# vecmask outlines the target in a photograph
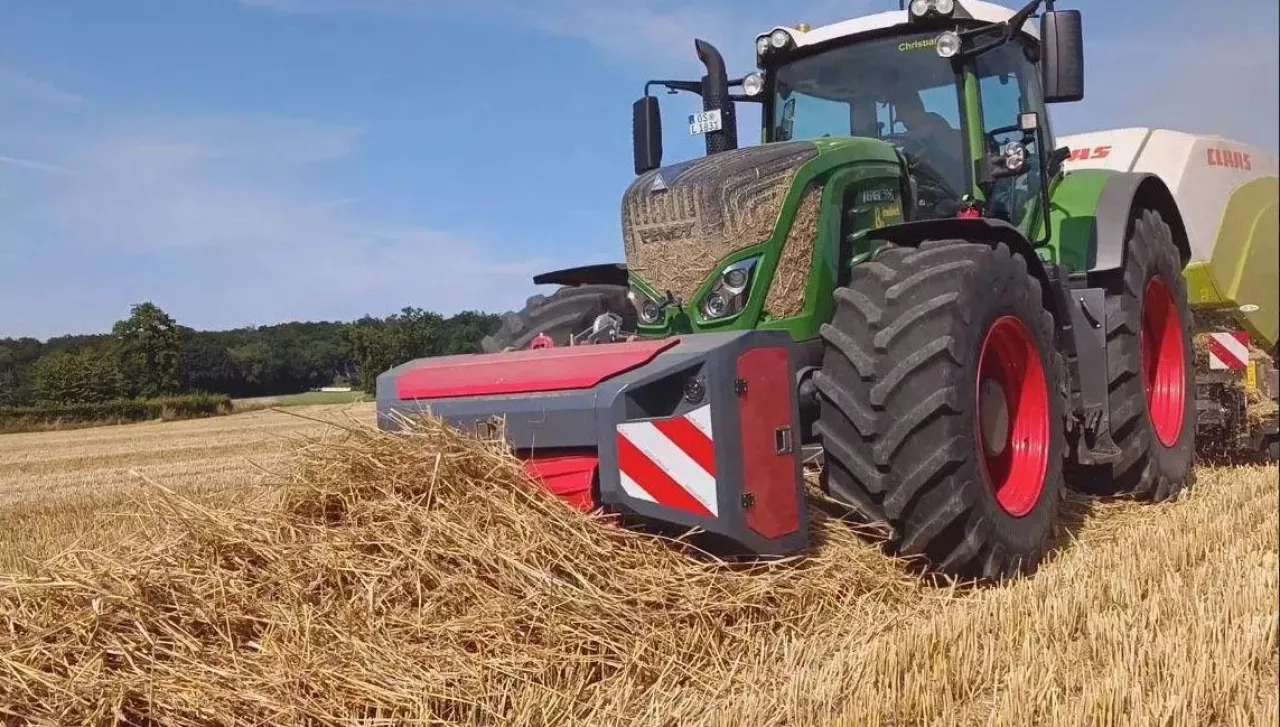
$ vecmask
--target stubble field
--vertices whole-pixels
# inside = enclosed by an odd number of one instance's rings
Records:
[[[751,573],[716,566],[542,502],[503,458],[437,428],[397,441],[368,431],[348,436],[308,416],[350,425],[371,419],[371,403],[257,412],[209,420],[0,437],[0,724],[111,724],[120,717],[159,725],[278,724],[908,725],[1264,725],[1280,721],[1277,578],[1280,529],[1275,468],[1204,469],[1187,497],[1157,507],[1071,498],[1064,549],[1031,580],[984,590],[954,590],[922,585],[868,541],[815,513],[820,548],[809,558]],[[297,451],[299,436],[324,437]]]

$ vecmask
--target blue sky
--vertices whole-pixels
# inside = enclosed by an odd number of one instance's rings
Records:
[[[695,4],[658,0],[469,0],[0,0],[0,337],[104,331],[136,301],[152,299],[188,326],[207,328],[381,315],[411,304],[448,313],[470,308],[505,311],[536,291],[528,277],[544,269],[621,258],[617,202],[631,174],[630,106],[646,78],[700,75],[691,42],[696,34],[721,46],[735,74],[751,68],[753,34],[776,23],[817,25],[895,6],[897,0],[706,0]],[[1053,109],[1058,133],[1131,125],[1153,125],[1226,135],[1277,150],[1277,6],[1275,0],[1171,1],[1059,0],[1086,13],[1087,100]],[[697,99],[663,96],[668,162],[698,154],[700,145],[679,138],[679,119]]]

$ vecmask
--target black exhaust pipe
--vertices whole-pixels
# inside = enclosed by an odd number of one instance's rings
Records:
[[[703,111],[720,110],[722,130],[706,133],[706,151],[708,155],[736,149],[738,145],[736,125],[735,106],[729,95],[728,76],[722,55],[713,45],[700,39],[695,39],[695,46],[698,57],[705,67],[707,72],[702,81]]]

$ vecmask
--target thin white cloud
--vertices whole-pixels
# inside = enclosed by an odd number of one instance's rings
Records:
[[[767,0],[749,5],[728,0],[711,0],[694,5],[676,0],[643,0],[627,3],[604,3],[591,0],[547,0],[536,5],[513,3],[510,12],[530,26],[547,33],[580,40],[620,59],[644,63],[655,70],[672,67],[698,70],[692,42],[696,36],[717,45],[725,57],[730,70],[754,68],[754,39],[758,33],[779,24],[793,25],[803,21],[815,26],[885,9],[883,0],[809,0],[799,3]]]
[[[731,64],[754,64],[753,40],[756,33],[780,23],[791,24],[803,21],[816,25],[886,8],[883,0],[809,0],[799,3],[776,0],[757,0],[751,5],[733,0],[705,0],[695,5],[679,0],[634,0],[630,2],[602,2],[595,0],[472,0],[465,5],[467,14],[584,42],[616,58],[627,61],[643,61],[653,68],[696,66],[692,39],[698,36],[721,46]],[[438,20],[441,14],[460,10],[458,4],[433,0],[234,0],[245,7],[288,14],[355,13],[421,20]]]
[[[438,14],[456,7],[453,3],[443,2],[436,0],[234,0],[239,4],[250,8],[292,15],[315,15],[339,13],[356,13],[394,17],[424,17],[430,14]],[[467,10],[476,10],[476,3],[487,3],[489,0],[475,0],[467,6]],[[509,0],[496,0],[496,2],[506,2]]]
[[[0,154],[0,164],[27,170],[52,174],[65,175],[76,174],[75,170],[55,164],[29,159]]]
[[[61,106],[83,106],[89,101],[82,95],[65,89],[52,82],[38,78],[14,69],[0,66],[0,101],[7,97],[17,102],[33,102]]]
[[[1277,105],[1277,6],[1274,0],[1244,0],[1232,13],[1223,13],[1221,6],[1196,0],[1167,0],[1154,12],[1112,0],[1078,0],[1064,4],[1084,11],[1086,36],[1087,100],[1053,109],[1060,131],[1078,130],[1142,124],[1216,133],[1276,149]],[[802,2],[709,0],[694,5],[678,0],[635,0],[631,2],[601,2],[597,0],[472,0],[466,11],[591,45],[607,55],[644,68],[647,77],[676,72],[691,77],[699,71],[692,47],[693,37],[703,37],[720,47],[733,74],[753,66],[752,38],[759,31],[776,24],[822,24],[896,7],[894,0],[806,0]],[[427,20],[456,5],[435,0],[237,0],[244,5],[284,12],[362,12]],[[1140,20],[1142,33],[1132,32]]]
[[[101,261],[134,260],[127,274],[113,275],[110,285],[95,285],[97,303],[84,307],[84,291],[66,300],[78,300],[85,329],[107,327],[133,298],[154,298],[185,324],[203,328],[241,325],[251,321],[356,317],[367,312],[382,315],[409,304],[447,313],[465,309],[503,310],[516,307],[532,292],[532,276],[553,263],[535,256],[510,256],[464,234],[370,217],[347,204],[351,199],[313,196],[304,185],[315,166],[336,162],[355,152],[359,131],[276,117],[226,117],[210,119],[135,119],[78,144],[67,143],[65,164],[81,172],[36,190],[24,189],[21,231],[0,234],[36,258],[56,256],[59,285],[35,285],[32,274],[0,270],[0,310],[25,299],[56,309],[64,298],[54,288],[98,280]],[[7,321],[5,335],[13,325],[36,325],[29,321]]]

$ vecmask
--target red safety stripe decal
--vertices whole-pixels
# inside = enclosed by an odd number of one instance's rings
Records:
[[[711,517],[712,513],[688,491],[677,482],[662,468],[636,447],[622,432],[616,438],[619,456],[619,467],[623,473],[637,483],[654,498],[658,504],[702,516]]]
[[[713,478],[716,473],[714,448],[712,440],[685,416],[668,419],[655,420],[651,423],[674,444],[692,459]]]

